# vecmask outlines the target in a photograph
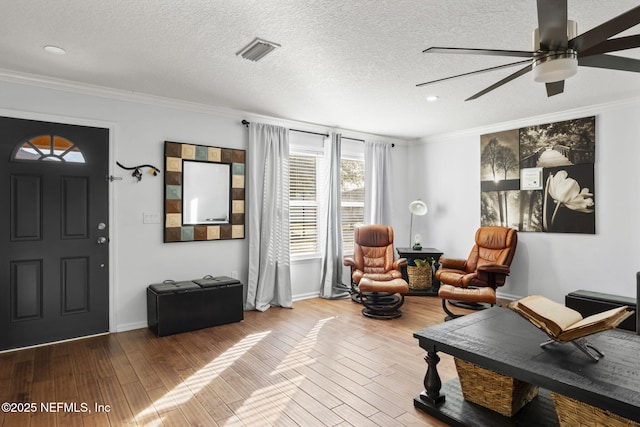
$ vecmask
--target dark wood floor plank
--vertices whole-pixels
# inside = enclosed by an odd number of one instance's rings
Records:
[[[13,365],[13,371],[10,391],[7,396],[7,402],[29,402],[33,375],[33,360],[22,360],[24,361],[19,361]]]
[[[279,392],[285,395],[320,421],[326,426],[336,426],[345,420],[338,416],[328,407],[324,405],[328,402],[322,400],[322,396],[315,395],[311,395],[304,391],[304,383],[313,384],[305,379],[302,375],[287,381],[287,383],[278,385]],[[336,399],[337,404],[333,405],[332,408],[341,403]]]
[[[181,403],[179,408],[187,421],[187,425],[196,426],[209,426],[214,427],[218,425],[213,418],[200,403],[196,397],[192,395],[192,397]]]
[[[376,427],[379,425],[352,407],[346,404],[343,404],[333,409],[336,414],[345,419],[348,424],[355,427]]]
[[[144,358],[141,352],[135,351],[129,361],[137,377],[146,390],[155,389],[162,386],[162,382],[153,368],[151,362]]]
[[[137,425],[160,425],[161,419],[154,407],[152,402],[140,382],[130,382],[122,385],[121,384],[123,393],[127,401]]]
[[[105,404],[109,405],[111,408],[107,415],[112,425],[122,425],[124,426],[135,425],[134,417],[127,400],[117,379],[114,375],[109,377],[99,378],[98,382]]]
[[[333,381],[333,379],[325,377],[324,375],[310,368],[305,367],[297,369],[305,376],[346,404],[366,416],[371,415],[377,412],[376,408],[352,392]]]
[[[162,425],[166,427],[182,427],[190,425],[188,421],[185,417],[183,413],[177,408],[173,410],[169,411],[162,414]]]
[[[174,401],[169,390],[167,390],[164,386],[153,389],[145,390],[150,399],[156,412],[162,416],[163,418],[166,413],[175,411],[179,412],[179,405]]]
[[[31,414],[30,421],[30,427],[41,426],[56,426],[56,414],[42,410],[40,403],[51,401],[51,396],[55,396],[55,387],[53,377],[49,380],[45,380],[36,382],[33,383],[30,399],[30,402],[37,405],[36,407],[36,411]]]
[[[106,412],[94,412],[83,417],[84,427],[110,427],[111,425],[108,416]]]
[[[217,394],[213,388],[208,385],[206,385],[195,395],[202,406],[216,422],[220,423],[222,420],[226,420],[234,415],[233,413],[220,397]]]
[[[209,381],[208,386],[210,386],[225,404],[229,405],[229,404],[240,401],[242,400],[242,396],[228,383],[224,379],[220,377],[215,377]]]
[[[366,376],[355,370],[351,369],[344,365],[342,365],[340,360],[335,360],[329,357],[323,355],[314,358],[316,362],[313,366],[320,372],[326,372],[331,375],[339,375],[361,386],[370,383],[372,377]],[[377,375],[373,375],[374,378]]]
[[[139,381],[139,380],[127,356],[124,353],[122,354],[110,357],[110,360],[116,375],[120,384],[122,385]]]
[[[52,346],[42,346],[35,349],[34,363],[33,382],[46,381],[53,381],[53,369],[52,365],[53,361],[52,356]]]
[[[324,406],[329,409],[331,409],[344,403],[329,391],[326,390],[312,381],[303,374],[296,371],[286,371],[282,374],[287,377],[290,381],[294,382],[299,389],[313,397]]]
[[[100,346],[100,344],[98,340],[90,343],[90,356],[92,360],[92,364],[94,367],[94,371],[97,378],[106,378],[110,377],[115,376],[115,372],[112,365],[109,360],[108,354],[106,349]]]

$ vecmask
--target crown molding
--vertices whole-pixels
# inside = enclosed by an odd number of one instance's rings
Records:
[[[373,134],[347,129],[343,129],[330,125],[325,125],[270,116],[228,108],[164,97],[142,93],[83,83],[62,79],[14,71],[0,68],[0,81],[41,87],[56,90],[123,101],[183,110],[199,113],[209,114],[236,119],[259,120],[265,123],[280,125],[286,127],[301,128],[310,131],[326,133],[333,131],[340,132],[347,136],[356,138],[406,144],[406,140],[399,139],[382,135]]]
[[[124,101],[178,109],[201,113],[214,114],[226,117],[235,118],[243,118],[247,113],[242,111],[205,104],[186,101],[169,98],[132,91],[129,91],[107,87],[82,83],[73,81],[14,71],[4,69],[0,69],[0,80],[12,83],[23,84],[51,89]]]
[[[573,109],[552,113],[524,118],[492,125],[474,128],[455,132],[424,137],[411,141],[411,145],[417,145],[432,142],[438,142],[470,136],[474,136],[531,126],[559,121],[568,120],[593,115],[607,111],[640,106],[640,97],[635,97]]]

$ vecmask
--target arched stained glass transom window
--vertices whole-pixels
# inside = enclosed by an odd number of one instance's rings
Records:
[[[24,161],[48,161],[77,163],[85,163],[85,158],[81,151],[74,143],[63,137],[55,135],[41,135],[31,138],[18,145],[14,151],[13,156],[13,160]]]

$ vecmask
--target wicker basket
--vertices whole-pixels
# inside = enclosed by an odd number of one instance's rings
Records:
[[[420,267],[408,265],[407,268],[407,275],[409,279],[409,285],[411,289],[424,289],[432,287],[432,269],[428,267]]]
[[[459,378],[464,399],[482,406],[509,417],[513,416],[524,406],[538,395],[538,387],[517,379],[499,374],[454,357],[455,363]]]
[[[625,418],[607,411],[559,394],[551,391],[551,396],[554,402],[560,426],[563,427],[586,426],[626,427],[639,427],[640,423]]]

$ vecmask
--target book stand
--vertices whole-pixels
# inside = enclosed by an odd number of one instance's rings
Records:
[[[575,346],[590,358],[596,362],[602,357],[604,357],[604,354],[591,344],[587,342],[584,337],[580,337],[573,340],[567,342],[572,344]],[[552,343],[557,342],[563,345],[565,342],[561,342],[554,339],[551,339],[540,344],[540,347],[543,348]]]

